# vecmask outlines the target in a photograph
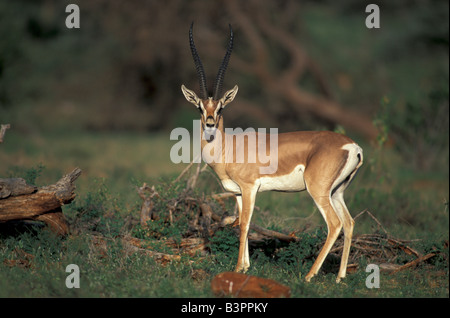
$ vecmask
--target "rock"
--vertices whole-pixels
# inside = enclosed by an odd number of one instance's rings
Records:
[[[242,298],[286,298],[290,297],[290,288],[273,280],[234,272],[224,272],[215,276],[211,282],[211,287],[214,294],[219,297],[228,296]]]

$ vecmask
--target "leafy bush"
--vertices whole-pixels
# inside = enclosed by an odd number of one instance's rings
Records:
[[[235,232],[232,227],[226,227],[221,230],[217,231],[214,237],[211,238],[210,243],[211,252],[215,255],[218,262],[227,264],[236,262],[238,257],[239,247],[239,241],[238,236]]]
[[[302,233],[299,235],[300,241],[291,243],[286,247],[281,249],[276,253],[277,263],[281,266],[299,273],[306,275],[314,262],[315,258],[318,254],[326,238],[326,232],[321,228],[317,228],[314,232],[308,233]]]
[[[16,166],[9,169],[9,177],[12,178],[22,178],[28,183],[26,184],[35,185],[37,179],[45,169],[45,166],[41,163],[38,164],[32,167],[28,168]]]
[[[73,224],[72,230],[76,232],[81,231],[81,232],[86,231],[99,232],[104,235],[109,236],[114,236],[120,234],[123,230],[125,219],[119,212],[120,207],[117,207],[117,199],[112,196],[108,188],[105,184],[105,180],[101,180],[95,179],[92,183],[92,190],[88,192],[82,197],[77,198],[65,211],[65,215],[69,219],[69,223]]]
[[[382,110],[385,114],[382,115],[384,123],[388,128],[390,136],[394,140],[395,146],[406,161],[411,163],[416,167],[422,170],[427,170],[448,161],[448,149],[449,139],[448,135],[449,123],[449,92],[447,87],[436,87],[427,94],[423,101],[407,101],[404,103],[399,102],[388,105],[383,105]]]

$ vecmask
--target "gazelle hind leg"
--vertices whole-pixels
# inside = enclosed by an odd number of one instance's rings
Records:
[[[349,212],[345,204],[343,197],[343,190],[339,191],[339,189],[332,197],[334,207],[343,225],[344,239],[344,244],[341,258],[341,262],[340,267],[336,281],[338,282],[346,276],[347,267],[349,255],[352,239],[353,230],[354,226],[354,221]]]
[[[326,222],[328,230],[327,238],[325,243],[322,248],[317,258],[309,272],[306,276],[306,281],[309,282],[313,276],[317,274],[321,267],[326,257],[331,249],[337,238],[342,228],[342,223],[334,210],[330,195],[316,196],[310,193]]]
[[[337,186],[332,193],[332,203],[337,214],[343,225],[344,239],[344,244],[341,259],[340,267],[336,281],[338,282],[346,276],[347,267],[351,244],[354,226],[354,221],[346,206],[343,195],[345,190],[348,186],[357,172],[363,161],[361,148],[358,147],[353,149],[353,153],[349,157],[341,175],[336,182]],[[351,173],[347,174],[349,170]]]

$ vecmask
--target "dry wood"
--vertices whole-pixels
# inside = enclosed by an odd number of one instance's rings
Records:
[[[81,173],[81,169],[77,168],[70,173],[62,177],[56,184],[42,187],[34,192],[26,194],[8,197],[0,200],[0,222],[15,220],[23,220],[28,219],[44,221],[49,227],[57,233],[63,235],[67,234],[69,229],[62,212],[62,206],[71,202],[75,197],[75,188],[74,181],[78,178]]]
[[[171,184],[177,183],[189,170],[195,162],[197,162],[200,158],[200,156],[197,156],[180,174],[177,178],[173,180]]]
[[[133,253],[141,253],[153,258],[160,263],[165,264],[168,262],[181,259],[181,255],[173,255],[154,251],[148,248],[148,244],[145,242],[136,238],[130,237],[122,237],[121,240],[122,245],[126,251]],[[99,254],[107,254],[108,245],[108,241],[114,241],[115,239],[111,238],[107,238],[103,236],[97,235],[92,235],[93,246],[97,249]]]
[[[10,178],[6,179],[0,179],[0,199],[4,199],[10,196],[16,196],[34,193],[37,191],[37,187],[33,185],[28,185],[23,178]]]
[[[403,244],[403,243],[396,239],[392,238],[387,238],[388,242],[393,245],[398,247],[406,253],[406,254],[411,255],[415,255],[416,257],[420,257],[420,253],[410,247]]]
[[[170,240],[165,241],[164,244],[169,247],[173,248],[175,252],[181,253],[185,253],[191,256],[193,256],[206,253],[209,249],[209,244],[208,240],[204,238],[193,237],[191,238],[184,238],[180,241]]]
[[[141,226],[145,227],[147,226],[147,222],[152,219],[155,219],[156,217],[153,213],[153,209],[154,203],[153,198],[155,197],[159,198],[159,194],[156,191],[154,185],[150,188],[145,182],[142,187],[137,188],[138,194],[141,198],[143,201],[140,214],[140,222]]]
[[[10,125],[8,124],[2,124],[0,127],[0,143],[2,143],[4,139],[4,136],[6,132],[6,130],[10,128]]]
[[[235,198],[235,196],[234,194],[229,192],[227,192],[223,193],[211,194],[211,198],[218,200],[220,200],[228,198]]]
[[[201,226],[203,230],[203,237],[208,237],[210,236],[209,231],[210,233],[211,220],[213,212],[210,206],[204,202],[203,201],[200,205],[200,209],[202,213]]]
[[[379,221],[368,209],[364,209],[364,210],[357,214],[354,218],[354,220],[355,220],[363,214],[366,214],[370,216],[378,225],[384,232],[385,234],[389,234]]]
[[[53,232],[59,235],[64,236],[68,234],[69,232],[69,226],[65,218],[61,208],[59,208],[52,211],[39,215],[35,217],[35,220],[44,222]]]
[[[423,262],[436,255],[436,253],[430,253],[426,255],[418,258],[402,266],[401,266],[392,272],[391,274],[394,274],[399,272],[405,269],[416,266],[417,265],[422,262]]]
[[[221,215],[217,210],[225,210],[224,199],[236,197],[231,193],[215,193],[199,198],[192,195],[192,190],[186,187],[179,196],[166,201],[167,213],[171,214],[174,221],[187,212],[189,216],[189,230],[183,234],[184,238],[180,241],[172,240],[158,240],[172,249],[174,255],[185,253],[192,256],[199,252],[204,253],[209,252],[209,237],[213,237],[218,230],[226,226],[233,226],[238,233],[239,218],[225,214]],[[369,261],[379,264],[382,270],[394,273],[415,266],[436,254],[430,254],[423,256],[416,250],[408,246],[408,241],[392,237],[377,218],[367,208],[356,215],[354,220],[365,214],[369,216],[376,224],[378,228],[377,233],[354,235],[347,271],[357,271],[359,260],[362,256]],[[249,237],[249,244],[255,247],[264,247],[270,241],[275,239],[285,243],[301,241],[299,237],[267,229],[251,222]],[[415,256],[416,259],[403,266],[394,263],[402,253]],[[198,164],[193,176],[188,177],[188,184],[194,184],[205,169],[201,169]],[[341,254],[343,247],[344,241],[341,235],[330,252]],[[193,165],[192,163],[181,173],[177,180],[186,174]],[[142,248],[138,239],[129,244]],[[159,255],[152,252],[145,252],[152,255],[158,259]],[[163,256],[165,260],[178,258],[170,256]],[[197,207],[196,213],[192,213],[193,207]],[[222,206],[217,209],[216,201]],[[144,201],[147,196],[140,195]]]
[[[234,66],[245,72],[251,74],[257,79],[265,94],[274,100],[278,100],[277,106],[284,106],[284,111],[302,117],[307,113],[311,114],[330,124],[339,124],[359,132],[371,140],[375,138],[378,133],[369,117],[352,109],[346,109],[333,99],[324,75],[296,38],[290,32],[286,32],[286,27],[279,23],[274,23],[269,10],[258,10],[258,1],[247,1],[243,4],[235,0],[231,0],[226,2],[224,7],[235,19],[240,28],[241,34],[248,46],[249,58],[245,60],[238,56],[233,57]],[[274,43],[278,44],[287,55],[289,63],[284,69],[270,68],[270,48]],[[320,92],[316,93],[307,91],[298,85],[300,80],[308,72],[316,82]],[[273,109],[269,106],[267,110],[275,115],[280,112],[280,108]]]
[[[282,241],[289,242],[295,242],[300,240],[298,237],[294,236],[287,235],[279,232],[267,229],[264,228],[255,224],[251,223],[249,228],[269,238],[278,239]]]

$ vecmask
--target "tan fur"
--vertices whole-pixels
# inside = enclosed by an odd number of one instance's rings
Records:
[[[269,138],[268,134],[253,133],[256,140],[256,149],[249,149],[248,138],[243,138],[244,142],[236,142],[237,136],[224,134],[223,118],[218,112],[235,98],[237,91],[237,86],[224,94],[223,98],[218,101],[211,99],[201,100],[191,91],[182,86],[182,90],[187,100],[202,110],[201,123],[201,133],[215,130],[223,137],[210,140],[202,139],[201,143],[202,151],[222,143],[221,154],[222,161],[209,164],[220,179],[225,190],[235,193],[239,208],[240,236],[240,245],[238,261],[235,271],[246,271],[250,265],[248,250],[248,231],[255,202],[256,193],[262,191],[308,191],[325,219],[328,229],[328,238],[306,278],[308,282],[319,270],[342,228],[345,236],[342,260],[337,281],[345,276],[354,222],[349,213],[343,200],[343,193],[363,161],[362,149],[348,137],[333,132],[323,131],[302,131],[278,134],[278,152],[277,171],[272,174],[260,174],[260,168],[269,164],[260,162],[258,156],[256,162],[250,164],[248,158],[258,152],[259,141],[266,139],[266,153],[268,152]],[[243,163],[237,163],[236,155],[243,152],[245,154]],[[227,155],[233,158],[232,162],[225,161]]]

